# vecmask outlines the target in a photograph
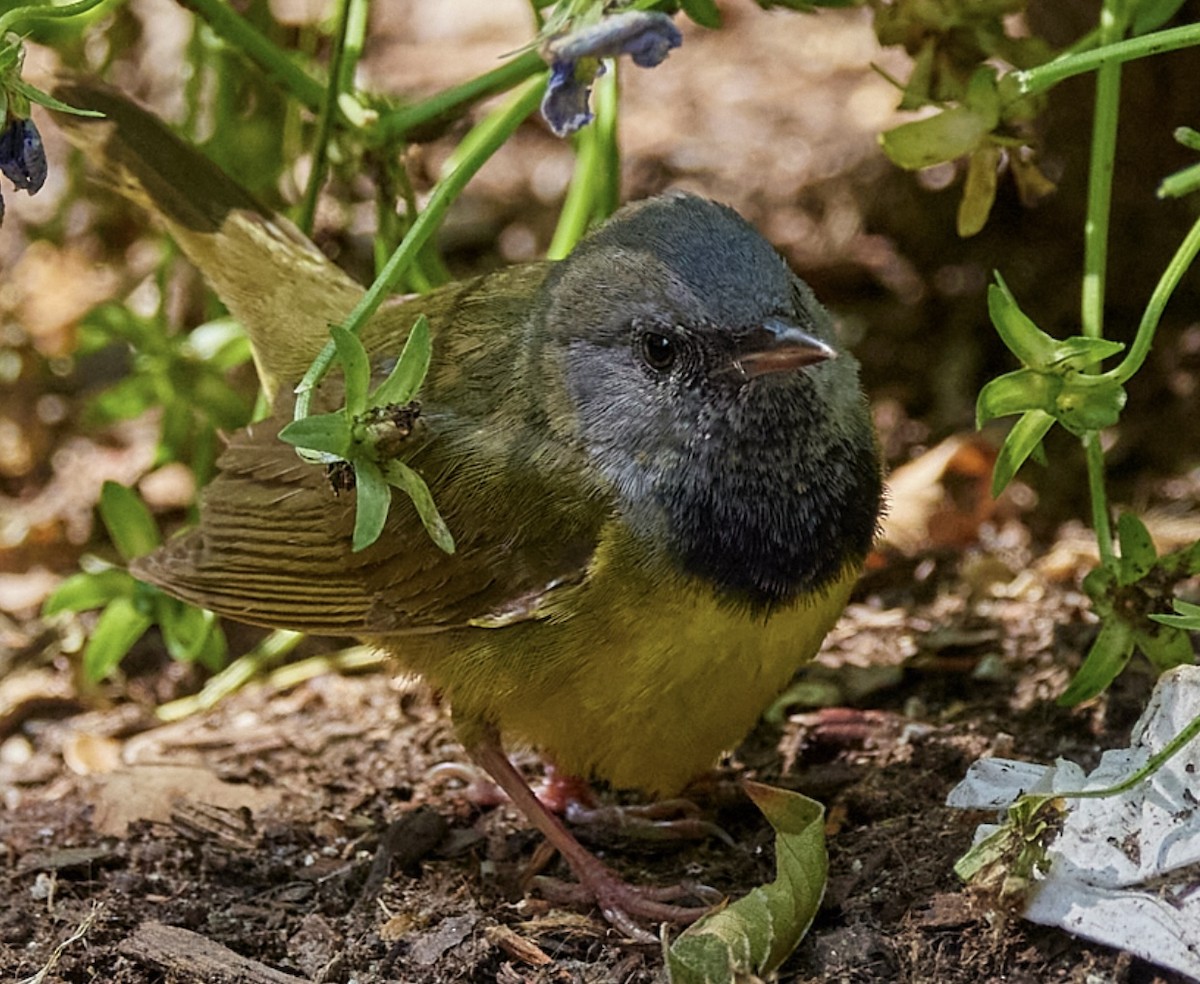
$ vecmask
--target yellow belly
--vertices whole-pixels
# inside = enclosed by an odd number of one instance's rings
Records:
[[[434,636],[394,640],[387,648],[448,693],[464,742],[470,742],[478,724],[496,725],[507,743],[526,743],[542,751],[568,773],[601,778],[620,788],[635,788],[657,796],[673,794],[713,764],[722,751],[736,746],[801,665],[811,659],[842,611],[858,572],[850,569],[824,592],[765,618],[718,603],[707,586],[622,565],[620,578],[599,571],[579,590],[568,592],[549,617],[498,628],[459,629]]]

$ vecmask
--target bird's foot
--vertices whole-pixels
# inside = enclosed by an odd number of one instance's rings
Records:
[[[562,813],[564,817],[584,840],[590,843],[605,846],[623,842],[660,843],[703,840],[713,837],[732,847],[734,843],[728,833],[712,822],[702,819],[700,808],[687,799],[670,799],[648,804],[626,806],[590,804],[576,800],[569,802]]]
[[[608,923],[634,941],[641,943],[658,943],[656,937],[644,928],[643,923],[685,925],[694,922],[724,899],[721,893],[707,886],[686,883],[657,887],[638,886],[626,882],[604,864],[592,857],[593,864],[583,866],[572,864],[579,881],[575,884],[544,876],[535,878],[532,885],[545,899],[556,904],[580,907],[595,905]],[[699,905],[684,906],[671,903],[690,898],[699,901]]]

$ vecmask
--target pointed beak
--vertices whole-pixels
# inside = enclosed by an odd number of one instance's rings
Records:
[[[777,319],[768,319],[741,341],[733,366],[744,378],[751,379],[770,373],[789,371],[835,358],[838,353],[829,344],[790,323]]]

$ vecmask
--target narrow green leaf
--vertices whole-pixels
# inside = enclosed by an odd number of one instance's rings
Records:
[[[355,417],[364,412],[366,408],[370,377],[370,368],[367,353],[359,338],[337,324],[329,328],[343,370],[345,391],[345,405],[348,416]]]
[[[1010,431],[998,454],[994,468],[991,492],[993,497],[998,497],[1011,481],[1025,461],[1040,448],[1041,442],[1054,423],[1054,418],[1043,411],[1035,410],[1024,413]]]
[[[391,499],[391,488],[377,464],[364,459],[354,460],[356,487],[356,512],[352,548],[356,552],[366,548],[378,540],[386,522]]]
[[[294,446],[343,457],[349,454],[352,441],[351,429],[344,413],[340,411],[334,413],[315,415],[292,421],[283,427],[278,435],[281,440]]]
[[[390,374],[371,395],[371,403],[377,407],[392,404],[404,405],[411,401],[423,383],[430,365],[432,349],[428,321],[422,314],[416,321],[407,338],[398,361]]]
[[[1036,368],[1047,368],[1054,362],[1058,341],[1038,327],[1020,308],[999,271],[994,274],[997,282],[988,288],[988,307],[990,319],[1004,343],[1025,366]]]
[[[1083,664],[1057,702],[1061,706],[1073,706],[1097,695],[1107,688],[1128,663],[1134,649],[1134,633],[1132,627],[1122,619],[1112,617],[1104,623]]]
[[[65,611],[81,611],[100,607],[118,598],[133,598],[137,582],[129,573],[117,568],[111,568],[96,572],[79,572],[65,579],[43,603],[42,616],[49,616]]]
[[[30,101],[49,109],[80,117],[103,118],[105,114],[101,112],[73,107],[36,88],[19,78],[10,78],[5,80],[6,85],[18,91]]]
[[[159,530],[149,510],[135,491],[112,481],[106,481],[103,486],[99,506],[101,517],[113,542],[123,559],[128,561],[147,554],[157,547],[161,541]]]
[[[1074,369],[1082,370],[1089,366],[1100,362],[1122,351],[1126,347],[1123,343],[1101,338],[1094,338],[1082,336],[1072,336],[1055,343],[1048,366],[1067,366]]]
[[[956,159],[970,153],[992,129],[987,120],[978,113],[963,105],[945,110],[932,117],[903,124],[884,133],[879,137],[883,150],[894,163],[907,170],[916,170]]]
[[[426,530],[437,546],[448,554],[453,554],[456,548],[452,534],[437,509],[428,486],[418,473],[400,461],[394,460],[387,464],[386,477],[388,482],[405,492],[411,500]]]
[[[1152,620],[1161,624],[1192,631],[1200,631],[1200,606],[1177,599],[1172,602],[1176,615],[1155,614],[1150,616]]]
[[[1157,197],[1161,199],[1182,197],[1200,189],[1200,163],[1180,170],[1163,179],[1156,192]]]
[[[1118,540],[1120,548],[1118,583],[1123,586],[1132,584],[1146,576],[1154,568],[1158,555],[1151,536],[1145,525],[1135,514],[1126,512],[1121,514],[1118,520]]]
[[[1173,138],[1183,146],[1193,150],[1200,151],[1200,132],[1190,127],[1182,126],[1176,128],[1173,132]]]
[[[980,146],[970,155],[966,179],[957,214],[957,232],[960,237],[967,238],[977,234],[985,225],[995,198],[1001,153],[1000,148],[989,142]]]
[[[104,609],[83,652],[83,672],[86,680],[94,684],[108,677],[115,669],[130,649],[152,624],[150,617],[138,611],[132,599],[122,597],[114,600]]]
[[[680,936],[665,955],[671,984],[729,984],[771,974],[794,950],[811,925],[824,892],[828,864],[824,840],[822,805],[800,794],[746,781],[743,786],[775,829],[777,877],[771,884],[757,888],[731,905],[703,918]]]

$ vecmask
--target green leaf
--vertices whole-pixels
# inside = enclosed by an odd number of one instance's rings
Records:
[[[811,925],[824,892],[828,866],[823,829],[823,806],[800,794],[746,781],[743,786],[775,829],[777,877],[773,883],[755,889],[737,902],[700,920],[681,935],[665,954],[671,984],[725,984],[771,974],[794,950]]]
[[[149,510],[135,491],[113,481],[106,481],[103,486],[99,506],[101,517],[118,552],[127,561],[140,557],[154,550],[161,542],[159,530]]]
[[[1056,349],[1059,344],[1056,339],[1040,329],[1019,307],[1001,274],[997,271],[995,275],[996,283],[988,287],[988,308],[990,320],[1005,344],[1025,367],[1046,368],[1054,362]]]
[[[386,478],[389,483],[405,492],[411,500],[426,530],[437,546],[448,554],[453,554],[456,548],[452,534],[437,509],[427,484],[417,472],[400,461],[394,460],[388,463],[386,470]]]
[[[1041,442],[1054,423],[1054,418],[1041,410],[1033,410],[1025,413],[1010,430],[998,454],[993,473],[991,492],[993,497],[998,497],[1011,481],[1025,461],[1040,448]]]
[[[1061,706],[1073,706],[1097,695],[1107,688],[1128,663],[1134,649],[1134,630],[1127,622],[1119,618],[1111,618],[1105,621],[1083,664],[1057,702]]]
[[[994,67],[985,64],[976,69],[969,80],[963,103],[966,107],[980,116],[986,123],[987,132],[993,130],[999,124],[1001,103],[997,85],[997,73]]]
[[[397,363],[390,374],[371,395],[371,404],[378,406],[393,404],[404,405],[411,401],[423,383],[430,366],[432,349],[428,321],[422,314],[416,321],[409,334]]]
[[[1171,615],[1159,614],[1154,614],[1150,616],[1152,620],[1161,624],[1192,631],[1200,631],[1200,605],[1194,604],[1177,599],[1172,603],[1176,614]]]
[[[282,428],[279,434],[281,440],[294,446],[334,455],[344,458],[349,454],[352,442],[351,429],[344,412],[339,411],[332,413],[315,415],[292,421]]]
[[[1064,384],[1061,376],[1029,368],[1025,368],[1004,375],[985,384],[977,397],[976,418],[978,427],[995,418],[1037,409],[1052,413]]]
[[[87,403],[84,420],[92,424],[105,424],[137,417],[157,402],[157,391],[152,378],[143,374],[133,374],[98,394]]]
[[[29,101],[55,111],[82,117],[97,118],[103,118],[104,114],[97,111],[75,108],[30,85],[20,78],[10,78],[5,80],[5,84],[25,96]]]
[[[1047,368],[1056,367],[1067,367],[1077,370],[1081,370],[1098,363],[1122,351],[1126,347],[1123,343],[1107,339],[1082,336],[1072,336],[1055,343]]]
[[[696,23],[704,27],[712,29],[721,28],[721,18],[720,13],[714,0],[681,0],[681,6],[685,14]]]
[[[1063,426],[1078,436],[1115,425],[1126,402],[1126,392],[1116,379],[1103,375],[1087,374],[1071,371],[1063,380],[1063,384],[1050,411]]]
[[[157,607],[156,614],[167,650],[172,659],[181,662],[194,662],[208,643],[210,635],[219,630],[216,616],[210,611],[161,595],[161,603]]]
[[[1157,29],[1173,17],[1182,6],[1185,0],[1143,0],[1135,4],[1132,21],[1132,34],[1140,35]]]
[[[94,684],[110,675],[130,649],[152,624],[151,618],[138,610],[131,598],[117,598],[104,609],[83,652],[83,672],[86,680]]]
[[[985,225],[995,199],[999,166],[1001,154],[1000,148],[991,143],[985,143],[970,155],[967,173],[962,197],[957,214],[957,232],[960,237],[967,238],[978,233]]]
[[[1140,629],[1135,631],[1135,644],[1161,673],[1174,667],[1194,663],[1195,654],[1190,636],[1184,629],[1163,625],[1159,625],[1151,630]]]
[[[367,406],[367,400],[370,378],[369,360],[366,351],[358,337],[338,325],[333,325],[330,330],[344,374],[346,412],[349,417],[355,417],[364,412]]]
[[[379,538],[387,519],[391,498],[391,488],[377,464],[364,459],[354,460],[356,484],[356,512],[352,546],[353,551],[357,552],[371,545]]]
[[[117,568],[110,568],[97,572],[79,572],[65,579],[43,603],[42,616],[49,616],[65,611],[81,611],[100,607],[118,598],[133,599],[137,582],[129,573]]]
[[[1134,513],[1122,513],[1118,520],[1118,539],[1120,547],[1120,557],[1118,575],[1118,583],[1123,586],[1132,584],[1146,576],[1154,568],[1158,555],[1151,536],[1143,522]]]
[[[903,124],[881,134],[880,139],[883,150],[894,163],[907,170],[916,170],[956,159],[973,151],[990,131],[992,127],[984,116],[964,106],[949,108],[929,118]]]

